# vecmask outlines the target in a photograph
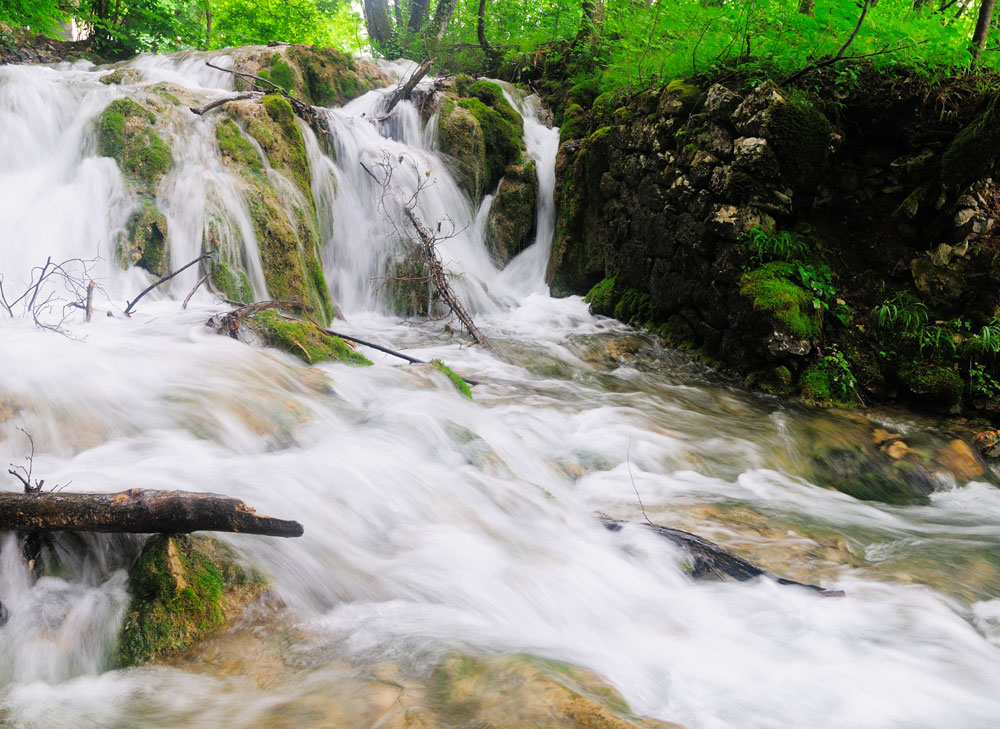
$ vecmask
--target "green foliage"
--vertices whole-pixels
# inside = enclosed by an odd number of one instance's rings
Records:
[[[791,262],[804,259],[808,253],[808,248],[802,236],[789,231],[777,231],[759,226],[755,226],[748,232],[746,246],[750,253],[752,264],[756,266],[772,261],[780,261]]]
[[[452,370],[440,359],[434,359],[431,363],[435,369],[447,376],[454,386],[457,391],[468,399],[472,400],[472,393],[468,384],[458,375]]]
[[[803,398],[809,402],[820,405],[837,405],[843,407],[855,406],[863,403],[858,390],[858,382],[844,354],[835,345],[830,347],[827,354],[811,365],[802,373],[799,383]]]
[[[911,293],[907,292],[900,292],[889,298],[873,309],[873,314],[879,327],[885,329],[898,329],[908,335],[913,335],[924,327],[928,321],[928,310],[926,305]]]
[[[616,279],[612,276],[604,279],[593,286],[584,298],[585,302],[590,304],[591,311],[596,314],[611,316],[614,310],[615,298],[616,297],[615,288]]]

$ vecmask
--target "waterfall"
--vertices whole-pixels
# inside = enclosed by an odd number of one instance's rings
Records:
[[[155,277],[138,266],[121,267],[122,243],[135,212],[151,200],[166,220],[169,267],[178,267],[212,244],[224,261],[244,271],[255,298],[268,294],[254,213],[253,184],[220,156],[213,115],[193,116],[187,107],[233,91],[231,76],[203,62],[231,63],[230,51],[132,59],[121,86],[100,81],[110,70],[81,63],[51,67],[0,67],[0,269],[5,294],[18,293],[46,260],[84,259],[103,292],[92,323],[70,307],[61,335],[0,311],[0,463],[24,464],[33,437],[35,475],[69,491],[117,491],[137,487],[212,491],[240,498],[263,513],[302,521],[306,535],[289,540],[223,535],[272,578],[274,600],[203,651],[175,664],[111,671],[107,665],[128,599],[125,570],[139,538],[55,539],[66,570],[33,580],[11,534],[0,541],[0,597],[10,617],[0,629],[0,725],[21,728],[340,725],[355,705],[369,726],[388,714],[356,688],[390,664],[411,681],[426,680],[445,655],[522,654],[586,668],[621,693],[633,713],[694,728],[795,726],[993,729],[1000,714],[1000,490],[982,480],[953,485],[919,507],[864,502],[810,483],[809,450],[832,437],[867,443],[871,421],[792,408],[747,393],[641,332],[591,314],[580,298],[550,299],[543,279],[555,223],[553,197],[558,131],[545,126],[535,99],[504,89],[524,120],[524,143],[539,175],[534,243],[501,269],[483,245],[493,195],[469,201],[434,145],[436,120],[406,100],[381,122],[382,89],[325,112],[333,134],[332,151],[301,122],[310,174],[305,187],[276,166],[259,170],[276,217],[319,240],[326,282],[348,320],[337,326],[427,360],[438,358],[480,383],[469,402],[435,369],[408,366],[368,349],[374,367],[303,363],[286,354],[218,336],[203,323],[229,306],[204,287],[181,307],[200,274],[193,268],[147,297],[129,319],[120,310]],[[437,248],[460,295],[503,357],[472,347],[440,321],[399,318],[386,287],[409,234],[399,216],[419,188],[413,212],[441,237]],[[139,194],[112,159],[98,155],[95,122],[110,102],[136,95],[158,106],[157,127],[174,161],[155,189]],[[675,524],[724,543],[788,577],[847,590],[842,600],[768,582],[694,582],[686,572],[686,556],[639,524],[611,534],[594,516]],[[928,423],[898,419],[883,426],[945,444],[951,436]],[[398,61],[383,68],[398,79],[414,65]],[[398,685],[379,678],[382,699]],[[45,314],[62,321],[61,299]],[[295,212],[312,203],[314,220]]]

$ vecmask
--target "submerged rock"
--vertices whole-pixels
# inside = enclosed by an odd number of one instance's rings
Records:
[[[216,540],[202,537],[155,535],[148,540],[129,572],[128,588],[131,598],[119,639],[115,660],[117,666],[134,666],[149,660],[181,653],[237,616],[247,605],[260,597],[266,588],[266,582],[262,575],[242,565],[231,548]]]

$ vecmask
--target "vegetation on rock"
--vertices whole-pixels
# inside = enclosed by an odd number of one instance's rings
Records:
[[[157,184],[173,163],[171,150],[154,129],[156,118],[152,112],[130,99],[120,99],[113,102],[102,112],[97,122],[98,150],[101,155],[115,159],[124,174],[141,192],[154,193]]]
[[[274,310],[266,310],[253,315],[252,320],[254,329],[267,345],[275,347],[295,356],[309,364],[314,364],[325,361],[337,361],[359,365],[372,365],[371,361],[356,351],[340,338],[327,333],[312,323],[287,320]]]
[[[131,598],[119,639],[114,664],[119,667],[134,666],[149,660],[180,653],[223,625],[263,592],[267,583],[260,574],[239,564],[235,552],[220,542],[202,537],[157,535],[149,538],[129,572],[128,590]]]

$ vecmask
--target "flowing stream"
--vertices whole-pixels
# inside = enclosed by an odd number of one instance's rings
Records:
[[[204,67],[202,54],[134,59],[141,81],[106,87],[93,66],[0,67],[0,266],[5,292],[17,291],[44,260],[88,259],[104,293],[91,324],[72,311],[63,335],[37,328],[30,318],[0,316],[0,461],[22,465],[33,434],[35,475],[71,491],[115,491],[136,487],[213,491],[239,497],[262,512],[303,522],[301,539],[222,535],[271,576],[274,598],[253,628],[257,640],[279,646],[254,677],[221,668],[218,656],[122,671],[106,670],[127,601],[124,567],[136,540],[87,536],[65,574],[30,579],[12,534],[0,541],[0,597],[10,617],[0,631],[0,727],[316,727],[332,725],[306,711],[285,725],[279,707],[316,706],[321,697],[349,704],[351,671],[392,662],[416,676],[450,653],[532,655],[590,669],[622,694],[634,713],[695,729],[771,727],[995,729],[1000,722],[1000,492],[988,478],[947,480],[925,505],[897,506],[862,501],[816,484],[815,448],[829,442],[864,443],[878,427],[937,446],[950,440],[934,423],[889,414],[876,419],[806,410],[748,394],[722,377],[618,322],[592,316],[580,298],[551,299],[543,278],[554,226],[553,185],[558,133],[540,123],[534,102],[507,91],[525,118],[525,147],[537,163],[540,185],[536,241],[501,272],[483,245],[485,215],[459,191],[414,106],[404,101],[387,122],[373,123],[383,91],[374,91],[329,114],[336,141],[336,161],[325,156],[306,128],[328,283],[347,320],[338,327],[424,359],[439,358],[480,383],[470,403],[438,373],[368,350],[374,367],[306,366],[290,356],[218,336],[203,323],[227,306],[205,289],[180,306],[199,276],[193,268],[142,301],[132,319],[122,317],[123,304],[151,281],[148,273],[116,265],[116,240],[136,202],[113,160],[97,156],[92,121],[108,103],[140,86],[163,81],[208,99],[232,87],[229,75]],[[175,165],[157,189],[157,202],[168,217],[173,268],[198,255],[208,223],[242,249],[256,294],[266,290],[240,185],[218,160],[210,119],[174,106],[166,111]],[[441,321],[406,321],[390,314],[382,283],[394,246],[393,207],[424,179],[419,214],[455,230],[438,248],[477,322],[506,360],[467,345]],[[764,580],[741,583],[692,581],[676,548],[637,524],[615,533],[603,529],[595,513],[642,522],[639,497],[650,520],[691,530],[747,556],[780,575],[847,591],[839,600]],[[389,198],[367,171],[396,160]]]

